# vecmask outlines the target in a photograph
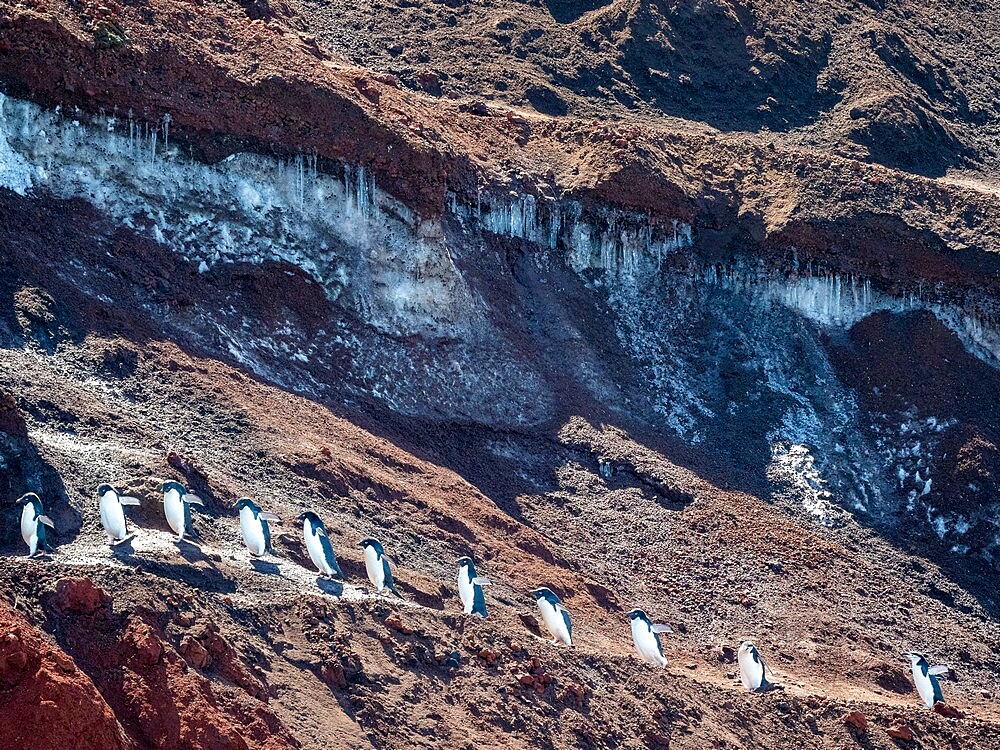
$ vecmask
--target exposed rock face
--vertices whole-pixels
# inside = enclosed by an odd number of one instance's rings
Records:
[[[0,700],[0,741],[7,747],[77,747],[89,750],[128,748],[136,747],[120,726],[112,709],[103,699],[89,676],[78,668],[71,657],[58,647],[48,642],[45,636],[5,604],[0,604]]]
[[[962,9],[867,2],[534,2],[363,4],[267,2],[0,3],[0,475],[2,590],[18,611],[0,609],[0,746],[72,747],[262,748],[522,746],[692,748],[886,745],[996,747],[998,719],[987,687],[996,676],[1000,401],[1000,196],[993,181],[1000,29],[994,1]],[[231,505],[240,496],[259,498],[288,522],[310,507],[322,515],[347,581],[317,580],[296,522],[271,528],[277,556],[249,559]],[[671,668],[655,676],[633,656],[624,612],[639,604],[675,629],[662,640]],[[55,523],[53,558],[26,562],[13,499],[35,490]],[[933,713],[921,709],[901,653],[916,648],[960,669]],[[575,649],[545,645],[527,590],[544,583],[557,591],[573,614]],[[195,541],[175,544],[159,505],[161,480],[178,479],[207,501],[194,510]],[[453,561],[469,554],[492,580],[488,621],[460,616]],[[97,522],[95,488],[106,481],[143,501],[126,509],[132,538],[108,548]],[[391,552],[403,601],[371,597],[357,540],[377,535]],[[784,691],[748,696],[738,690],[733,645],[753,637]]]

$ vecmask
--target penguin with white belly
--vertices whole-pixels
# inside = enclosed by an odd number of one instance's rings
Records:
[[[737,657],[741,681],[746,690],[750,692],[764,692],[772,687],[766,676],[766,665],[753,643],[746,641],[739,648]]]
[[[345,577],[337,561],[323,522],[315,512],[308,511],[299,515],[298,520],[303,521],[303,531],[306,548],[311,560],[321,574],[328,580],[332,580],[335,575],[344,581]]]
[[[280,518],[276,514],[264,511],[249,498],[241,498],[235,505],[240,515],[240,522],[243,539],[252,556],[258,557],[268,553],[273,554],[269,522],[280,522]]]
[[[568,612],[557,595],[546,587],[541,587],[530,592],[535,599],[546,628],[553,637],[552,645],[564,644],[572,647],[572,623]]]
[[[45,514],[41,499],[34,492],[29,492],[19,498],[17,504],[22,506],[20,525],[22,538],[29,549],[29,557],[34,557],[39,554],[54,551],[47,541],[46,527],[54,530],[54,525],[51,519]]]
[[[397,597],[402,598],[395,586],[389,561],[380,542],[371,538],[366,538],[358,544],[362,547],[366,571],[369,579],[380,595],[386,588]]]
[[[110,545],[117,545],[129,538],[127,522],[124,512],[124,506],[137,506],[141,504],[138,498],[120,495],[114,488],[107,484],[102,484],[98,489],[100,519]]]
[[[463,605],[464,614],[476,614],[484,618],[488,617],[487,613],[483,586],[492,584],[488,578],[478,576],[472,559],[466,556],[457,561],[459,566],[458,583],[459,596]]]
[[[673,632],[669,625],[654,624],[642,609],[632,609],[628,614],[630,621],[633,640],[636,651],[643,660],[655,666],[663,668],[667,667],[668,662],[663,653],[660,641],[659,634]]]
[[[931,667],[925,655],[913,652],[908,652],[903,655],[909,659],[915,685],[922,700],[928,708],[933,708],[936,702],[943,702],[943,695],[938,677],[949,672],[951,668],[941,665]]]
[[[177,543],[184,541],[185,535],[189,535],[196,539],[199,535],[193,527],[191,521],[190,505],[204,506],[203,500],[196,495],[190,493],[179,483],[175,481],[167,481],[162,484],[163,496],[164,514],[171,529],[178,535]]]

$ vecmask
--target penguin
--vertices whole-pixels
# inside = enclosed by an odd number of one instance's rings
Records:
[[[174,481],[165,481],[162,486],[164,496],[163,500],[165,517],[171,529],[178,534],[177,542],[183,541],[186,534],[196,538],[200,536],[192,526],[190,510],[190,504],[204,506],[202,499],[192,493],[188,493],[182,485]]]
[[[323,522],[316,513],[310,511],[299,514],[298,519],[303,522],[303,531],[306,548],[313,563],[327,580],[332,580],[335,575],[343,580],[346,578],[337,561]]]
[[[491,581],[484,577],[478,577],[473,561],[466,555],[457,560],[459,566],[458,581],[459,596],[463,604],[463,610],[465,614],[477,614],[486,619],[487,613],[483,589],[483,585],[491,585]]]
[[[552,644],[557,645],[561,643],[572,647],[572,626],[569,613],[560,601],[559,597],[546,587],[541,587],[530,592],[535,598],[545,626],[553,637]]]
[[[252,556],[261,556],[268,552],[273,554],[270,531],[268,522],[280,522],[280,518],[275,514],[263,511],[250,498],[242,498],[235,503],[235,508],[239,510],[241,528],[243,539]]]
[[[632,609],[628,614],[631,624],[631,629],[634,646],[640,658],[654,666],[666,668],[668,663],[662,651],[659,634],[673,632],[669,625],[654,624],[642,609]]]
[[[54,530],[54,525],[51,519],[45,515],[41,499],[34,492],[29,492],[19,498],[16,504],[23,505],[20,524],[22,537],[29,549],[29,558],[34,557],[39,553],[50,552],[54,551],[47,541],[45,527],[47,526]]]
[[[741,681],[748,692],[762,692],[767,690],[771,685],[766,677],[766,665],[753,643],[746,641],[738,648],[738,661]]]
[[[943,701],[943,694],[939,683],[938,676],[949,672],[950,668],[942,665],[930,666],[926,656],[912,652],[907,652],[903,655],[910,660],[914,682],[920,696],[928,708],[933,708],[936,702]]]
[[[382,546],[376,539],[366,538],[358,544],[364,549],[364,558],[366,570],[369,579],[380,594],[387,588],[397,597],[403,598],[395,588],[388,558],[385,554]]]
[[[126,518],[122,506],[140,506],[140,500],[134,497],[119,495],[116,490],[107,484],[102,484],[97,490],[99,501],[100,520],[107,536],[107,540],[110,545],[116,545],[126,540],[129,536]]]

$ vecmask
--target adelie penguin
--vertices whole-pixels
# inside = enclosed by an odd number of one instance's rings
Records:
[[[22,508],[20,525],[22,537],[29,549],[29,557],[34,557],[40,553],[53,551],[46,538],[46,526],[54,530],[54,525],[50,518],[45,515],[41,499],[34,492],[29,492],[19,498],[17,502]]]
[[[909,659],[915,685],[922,700],[928,708],[933,708],[936,702],[944,700],[938,677],[949,672],[950,668],[942,665],[930,666],[928,660],[924,655],[913,652],[908,652],[903,655]]]
[[[363,549],[366,571],[370,581],[380,594],[386,589],[390,590],[396,597],[403,598],[395,588],[389,562],[382,546],[376,539],[367,538],[358,543]]]
[[[107,536],[108,543],[114,546],[126,540],[129,536],[128,528],[123,506],[140,506],[140,500],[134,497],[119,495],[117,491],[108,484],[102,484],[98,489],[100,520]]]
[[[743,643],[739,648],[737,657],[741,681],[745,689],[751,692],[762,692],[767,690],[772,686],[766,677],[766,665],[753,643],[748,641]]]
[[[244,541],[251,555],[258,557],[272,552],[269,522],[280,522],[280,518],[275,514],[264,511],[248,498],[241,498],[234,506],[239,511],[241,531]]]
[[[541,587],[530,592],[535,599],[546,628],[552,636],[554,645],[561,643],[572,647],[572,626],[569,613],[560,601],[559,597],[546,587]]]
[[[303,531],[306,548],[311,560],[321,574],[328,580],[332,580],[335,575],[344,581],[345,577],[337,561],[322,520],[311,510],[298,515],[298,520],[303,522]]]
[[[464,614],[476,614],[484,618],[488,617],[483,589],[483,585],[491,585],[491,581],[487,578],[478,576],[473,562],[470,557],[464,556],[457,561],[459,566],[458,581],[459,596],[463,605]]]
[[[202,499],[192,493],[188,493],[182,485],[174,481],[167,481],[162,484],[164,511],[166,519],[171,529],[178,535],[177,542],[182,542],[187,534],[197,539],[198,535],[192,526],[191,520],[190,505],[204,506]]]
[[[673,632],[669,625],[654,624],[642,609],[633,609],[627,614],[630,620],[632,636],[635,648],[640,658],[654,666],[663,668],[667,667],[668,662],[663,653],[660,641],[659,634]]]

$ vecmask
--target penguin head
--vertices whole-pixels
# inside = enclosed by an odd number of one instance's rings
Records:
[[[373,548],[377,555],[381,557],[384,553],[383,548],[379,541],[372,538],[364,538],[359,544],[359,546],[366,549],[369,547]]]
[[[110,485],[106,484],[101,484],[97,490],[98,497],[102,497],[109,492],[116,492]]]
[[[302,513],[298,516],[297,520],[302,521],[308,521],[314,526],[318,525],[319,526],[323,525],[322,521],[316,513],[312,511],[307,511]]]
[[[922,654],[915,652],[906,652],[902,655],[910,661],[912,665],[917,665],[926,660],[926,657]]]
[[[31,504],[38,508],[42,507],[41,501],[37,494],[33,492],[28,492],[21,496],[17,501],[17,505],[24,505]]]
[[[537,602],[537,600],[544,599],[553,604],[560,601],[557,595],[552,592],[548,587],[540,587],[530,592]]]
[[[162,486],[162,490],[164,494],[172,490],[177,491],[181,495],[186,494],[186,491],[182,485],[175,481],[169,480],[163,482]]]
[[[239,511],[245,508],[248,508],[256,513],[260,511],[260,508],[250,499],[245,497],[239,499],[233,506]]]
[[[756,648],[754,644],[749,641],[744,641],[738,650],[738,655],[743,655],[748,653],[752,653],[756,652]]]
[[[640,619],[649,622],[649,619],[645,612],[642,609],[636,608],[627,613],[630,620],[635,620]]]

